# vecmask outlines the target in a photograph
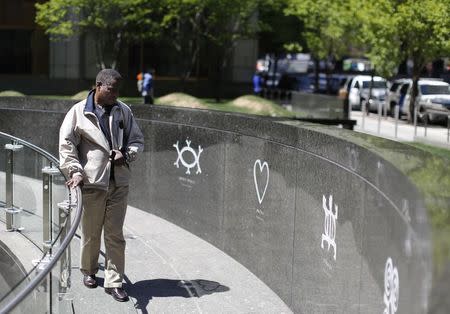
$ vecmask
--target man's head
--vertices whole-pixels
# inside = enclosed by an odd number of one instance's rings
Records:
[[[96,87],[95,100],[97,104],[104,105],[112,105],[116,103],[117,98],[119,94],[119,89],[120,83],[122,79],[121,75],[115,70],[111,69],[103,69],[97,74],[96,81]]]

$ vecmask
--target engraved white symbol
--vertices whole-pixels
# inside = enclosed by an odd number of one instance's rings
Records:
[[[328,201],[329,205],[327,207],[327,201],[325,195],[323,195],[323,209],[325,214],[324,223],[324,232],[322,235],[321,248],[324,249],[324,241],[328,242],[328,251],[332,245],[334,251],[334,260],[336,260],[336,244],[335,240],[336,234],[336,221],[338,218],[338,206],[334,204],[335,211],[333,214],[333,197],[331,194]]]
[[[261,160],[257,159],[254,164],[253,171],[255,187],[259,204],[261,204],[263,200],[268,186],[269,180],[269,166],[267,162],[265,162],[261,163]],[[261,174],[265,168],[267,173],[265,185],[263,189],[262,194],[260,192],[260,188],[257,177],[257,165],[259,166],[259,170]]]
[[[197,166],[197,169],[196,174],[197,174],[201,173],[200,162],[199,163],[200,156],[203,150],[199,144],[198,149],[198,155],[197,153],[191,146],[190,148],[191,141],[187,140],[186,141],[187,146],[184,146],[180,151],[178,143],[180,142],[176,141],[178,142],[172,146],[176,148],[178,154],[178,158],[174,163],[178,169],[180,160],[182,164],[187,169],[186,174],[191,174],[190,169],[196,166]],[[190,163],[187,163],[183,157],[184,152],[190,152],[193,156],[194,157],[194,161]]]
[[[398,308],[399,288],[399,277],[397,267],[394,267],[391,257],[389,257],[386,262],[385,268],[384,285],[385,290],[384,293],[384,302],[386,307],[384,310],[383,314],[395,314]]]

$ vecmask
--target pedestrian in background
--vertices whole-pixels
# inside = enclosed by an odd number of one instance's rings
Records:
[[[139,72],[136,77],[137,81],[137,86],[138,92],[142,94],[143,78],[143,73],[141,72]]]
[[[138,153],[143,150],[144,141],[143,136],[135,120],[129,107],[117,99],[119,87],[122,77],[118,72],[112,69],[104,69],[99,72],[96,78],[95,89],[91,90],[86,99],[74,105],[67,113],[60,129],[59,140],[60,168],[69,178],[66,184],[71,188],[78,186],[82,187],[83,208],[81,222],[81,244],[80,269],[83,275],[83,284],[88,288],[97,288],[96,274],[99,268],[98,261],[100,250],[101,235],[103,230],[105,247],[104,286],[105,292],[118,301],[128,301],[128,296],[122,285],[125,263],[125,240],[123,234],[123,227],[127,205],[127,198],[129,189],[130,165],[136,158]]]
[[[254,95],[259,96],[261,96],[262,90],[262,78],[259,72],[255,72],[253,76],[253,87]]]
[[[148,70],[143,74],[142,95],[144,98],[144,104],[153,104],[154,102],[153,81],[154,70]]]

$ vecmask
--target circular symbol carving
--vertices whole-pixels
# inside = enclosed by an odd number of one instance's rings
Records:
[[[385,267],[384,286],[385,290],[384,295],[384,300],[385,306],[384,314],[395,314],[398,308],[399,290],[399,278],[398,271],[396,267],[394,267],[392,259],[389,257],[386,262]]]
[[[186,141],[187,146],[185,146],[180,150],[179,146],[179,142],[177,141],[178,142],[172,146],[176,148],[178,155],[178,157],[174,164],[178,169],[179,167],[179,161],[187,169],[186,174],[191,174],[190,169],[196,166],[197,166],[197,169],[196,174],[201,173],[200,162],[199,163],[200,156],[203,150],[199,144],[198,149],[198,154],[191,146],[190,148],[191,141],[187,140]],[[194,161],[190,163],[187,163],[182,155],[186,152],[190,153],[194,157]]]

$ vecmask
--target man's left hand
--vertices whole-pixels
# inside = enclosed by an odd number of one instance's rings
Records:
[[[125,164],[126,162],[126,161],[121,151],[117,150],[113,150],[114,154],[114,165],[116,165],[120,166]]]

